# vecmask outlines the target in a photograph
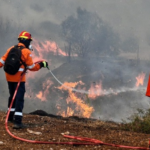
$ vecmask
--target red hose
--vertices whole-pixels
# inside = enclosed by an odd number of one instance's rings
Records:
[[[145,150],[143,149],[148,150],[149,150],[149,148],[143,147],[136,147],[121,145],[112,144],[108,143],[105,143],[99,140],[95,139],[88,138],[82,137],[72,136],[68,135],[64,135],[64,137],[74,139],[83,141],[92,142],[96,144],[105,145],[110,146],[123,148],[134,149],[140,149]]]
[[[12,99],[9,109],[6,116],[5,123],[5,128],[8,134],[14,138],[18,140],[20,140],[26,142],[32,143],[43,144],[60,144],[64,145],[62,144],[69,145],[104,145],[116,147],[125,148],[132,149],[136,149],[149,150],[149,148],[143,147],[136,147],[128,146],[120,145],[105,143],[99,140],[95,139],[88,138],[82,137],[73,136],[67,135],[63,135],[64,137],[78,140],[87,142],[91,142],[90,143],[86,143],[70,142],[54,142],[40,141],[30,140],[18,137],[11,133],[9,129],[8,128],[8,124],[7,126],[8,120],[8,118],[10,113],[10,109],[11,109],[15,98],[19,87],[21,81],[23,76],[24,76],[26,71],[25,70],[21,76],[20,81],[18,83]],[[35,62],[38,63],[42,61],[37,61],[39,62]]]

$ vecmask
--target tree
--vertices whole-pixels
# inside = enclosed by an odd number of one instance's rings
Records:
[[[118,55],[119,53],[119,36],[115,33],[113,32],[112,28],[101,19],[99,18],[97,14],[86,11],[88,10],[83,10],[79,7],[77,10],[77,15],[76,17],[70,16],[64,21],[63,21],[61,25],[62,27],[62,31],[64,38],[68,45],[68,54],[75,53],[80,57],[85,57],[93,55],[97,56],[98,55]]]

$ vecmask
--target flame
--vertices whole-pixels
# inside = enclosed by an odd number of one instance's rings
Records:
[[[42,91],[38,91],[40,92],[37,94],[36,93],[36,97],[40,99],[42,101],[46,101],[46,100]]]
[[[67,56],[67,55],[64,51],[60,49],[58,45],[57,46],[56,42],[52,41],[49,41],[47,40],[43,42],[37,41],[39,40],[34,39],[33,42],[33,49],[37,51],[38,52],[37,56],[34,52],[34,55],[38,57],[43,58],[44,55],[43,54],[51,52],[52,53],[55,55],[58,55]]]
[[[34,38],[33,41],[32,46],[33,44],[32,58],[34,63],[35,62],[36,62],[40,60],[44,60],[48,61],[49,65],[51,64],[50,60],[49,59],[50,54],[56,55],[67,56],[67,54],[62,50],[61,50],[56,42],[52,41],[45,40],[44,42],[38,41],[38,40]],[[29,71],[28,73],[28,77],[33,78],[34,78],[36,73],[33,74],[33,73]]]
[[[67,107],[67,111],[61,111],[61,110],[56,114],[61,114],[61,116],[66,117],[73,116],[74,114],[74,110],[73,110],[69,107]]]
[[[67,111],[66,112],[62,111],[61,114],[62,115],[63,113],[64,117],[72,115],[76,115],[84,117],[89,118],[94,110],[93,107],[91,107],[88,105],[81,99],[76,96],[75,93],[73,93],[71,88],[73,88],[77,86],[78,84],[82,83],[80,80],[79,82],[76,82],[72,83],[74,82],[67,83],[69,82],[65,82],[62,86],[58,87],[58,89],[63,90],[67,90],[69,94],[69,95],[66,101],[67,103],[68,104],[73,103],[71,104],[76,104],[75,109],[76,110],[71,109],[73,108],[67,107]],[[71,87],[70,89],[69,89],[64,86]],[[59,112],[60,114],[60,111]]]
[[[42,101],[46,101],[47,99],[48,94],[49,96],[49,90],[50,86],[54,83],[49,79],[47,79],[46,82],[43,82],[43,89],[41,92],[40,90],[38,94],[36,94],[36,97]]]
[[[136,87],[140,87],[139,86],[144,84],[145,75],[146,74],[142,72],[142,73],[137,76],[136,79],[137,80],[136,83]]]
[[[67,113],[69,116],[73,116],[74,114],[74,110],[73,110],[69,107],[67,107]]]
[[[67,56],[67,54],[62,50],[61,50],[56,42],[52,41],[45,40],[44,42],[40,42],[39,40],[35,39],[33,39],[33,50],[32,55],[34,63],[35,62],[43,59],[49,62],[50,54],[55,55]],[[68,105],[71,103],[75,104],[77,106],[74,108],[70,107],[72,106],[67,106],[66,109],[61,111],[61,107],[59,106],[57,106],[58,111],[62,113],[61,114],[62,116],[66,116],[77,115],[79,111],[79,113],[81,116],[89,118],[94,110],[93,107],[88,106],[82,99],[77,97],[77,94],[73,93],[71,89],[69,90],[63,87],[62,90],[64,90],[68,91],[69,95],[69,96],[66,100],[66,101]],[[39,91],[35,93],[32,93],[29,89],[29,94],[28,93],[26,94],[29,99],[31,97],[30,95],[32,95],[32,98],[34,97],[41,100],[42,101],[47,101],[48,95],[50,94],[49,91],[50,86],[53,84],[50,80],[45,81],[43,84],[42,90]],[[65,83],[63,84],[70,87],[74,87],[78,85],[78,84],[82,85],[83,84],[80,80],[79,82],[73,83]],[[28,79],[35,78],[36,74],[29,71],[28,74]],[[30,88],[30,80],[26,81],[29,85]],[[74,54],[73,56],[78,56]]]
[[[74,93],[71,88],[69,89],[64,86],[80,89],[79,90],[83,89],[86,91],[85,87],[81,89],[81,85],[83,87],[84,83],[81,81],[77,82],[69,82],[71,83],[66,82],[61,86],[57,88],[63,91],[67,91],[68,92],[68,96],[66,100],[65,99],[67,106],[65,104],[65,109],[60,107],[62,106],[60,105],[56,105],[57,111],[58,109],[58,114],[63,115],[61,116],[66,117],[76,115],[88,118],[92,116],[90,115],[94,112],[94,108],[88,104],[86,102],[87,98],[94,99],[98,98],[97,97],[111,93],[112,94],[117,94],[117,90],[116,92],[112,89],[111,88],[106,90],[102,88],[102,81],[94,82],[96,83],[91,83],[90,87],[86,96],[85,93]],[[45,40],[44,42],[41,42],[35,39],[33,41],[33,47],[34,51],[32,53],[33,60],[34,62],[43,59],[47,61],[47,59],[50,65],[49,55],[50,57],[51,53],[53,55],[67,56],[68,55],[64,52],[66,51],[61,50],[56,42],[52,41]],[[50,94],[49,90],[51,85],[53,84],[51,80],[50,82],[50,79],[47,79],[43,84],[42,88],[41,90],[34,93],[27,94],[27,97],[30,98],[31,96],[41,100],[42,101],[47,101],[48,97],[49,93]],[[143,72],[137,76],[136,79],[136,87],[140,87],[139,86],[144,84],[145,75]],[[28,76],[28,78],[35,78],[36,74],[29,71]],[[82,75],[78,77],[80,78],[84,76],[85,75]],[[30,88],[29,80],[27,83],[29,86]],[[64,100],[64,98],[63,98],[60,100]],[[76,56],[78,55],[74,55],[72,56]],[[27,92],[31,92],[30,90]]]
[[[92,99],[96,99],[95,98],[102,95],[103,93],[102,85],[102,81],[97,82],[95,83],[96,84],[92,83],[89,90],[89,92],[88,97]]]
[[[42,83],[42,90],[41,90],[37,92],[33,92],[31,87],[30,86],[30,82],[25,83],[27,84],[28,91],[27,89],[27,91],[25,97],[30,98],[28,99],[33,99],[33,97],[36,98],[40,99],[42,101],[47,101],[47,98],[49,94],[50,94],[49,89],[53,84],[53,82],[49,79],[46,80],[46,81]]]

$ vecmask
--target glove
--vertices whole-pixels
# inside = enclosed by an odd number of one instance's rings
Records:
[[[41,68],[43,67],[44,68],[48,68],[48,62],[44,61],[42,62],[39,63],[39,64]]]

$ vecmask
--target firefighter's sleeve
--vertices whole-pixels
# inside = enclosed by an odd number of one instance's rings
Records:
[[[36,63],[33,63],[32,56],[31,51],[29,54],[28,52],[27,58],[25,64],[26,62],[27,68],[28,69],[31,71],[37,71],[41,68],[39,64],[38,63],[34,64]]]
[[[10,50],[9,48],[6,53],[1,57],[0,62],[0,68],[4,66],[6,59]]]

